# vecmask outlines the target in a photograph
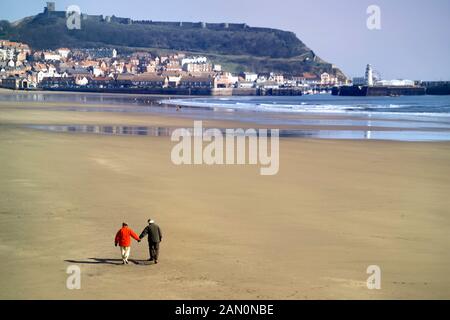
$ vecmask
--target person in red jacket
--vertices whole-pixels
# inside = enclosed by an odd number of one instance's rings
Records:
[[[121,250],[121,254],[123,262],[123,264],[128,264],[128,259],[130,254],[131,244],[131,237],[133,237],[136,241],[140,242],[140,240],[136,233],[131,229],[128,227],[127,223],[123,222],[122,227],[117,233],[115,237],[115,246],[119,245]]]

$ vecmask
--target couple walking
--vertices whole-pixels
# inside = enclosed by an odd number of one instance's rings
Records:
[[[123,264],[128,264],[128,259],[130,255],[131,243],[131,237],[135,239],[138,243],[146,236],[148,236],[148,241],[150,258],[149,261],[154,261],[155,265],[158,263],[159,249],[159,245],[162,240],[162,235],[160,227],[152,219],[148,219],[148,224],[141,233],[139,237],[136,234],[132,229],[128,227],[128,224],[124,222],[121,229],[117,233],[115,237],[115,246],[120,246],[121,253]]]

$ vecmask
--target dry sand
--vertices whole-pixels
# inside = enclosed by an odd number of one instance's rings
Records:
[[[258,166],[174,166],[170,160],[171,143],[168,137],[128,137],[44,132],[25,128],[19,125],[30,123],[129,124],[192,126],[191,120],[145,115],[102,113],[81,113],[45,110],[25,110],[2,102],[0,106],[0,298],[5,299],[367,299],[450,298],[450,214],[450,143],[405,143],[399,142],[280,139],[280,173],[275,176],[260,176]],[[157,221],[164,232],[159,265],[131,264],[126,266],[118,265],[119,250],[113,246],[113,238],[122,221],[127,221],[136,232],[141,232],[150,216]],[[380,265],[382,272],[382,290],[368,290],[366,268],[370,265]],[[68,290],[66,268],[74,264],[81,267],[81,290]],[[131,259],[140,262],[148,258],[147,243],[132,245]]]

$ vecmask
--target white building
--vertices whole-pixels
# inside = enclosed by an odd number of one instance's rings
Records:
[[[258,78],[258,74],[254,73],[252,73],[244,72],[244,78],[246,82],[255,82]]]
[[[5,49],[0,49],[0,61],[4,61],[6,60],[8,55],[7,54],[7,50]]]
[[[376,85],[381,86],[414,86],[414,81],[412,80],[395,79],[393,80],[381,80],[376,82]]]
[[[365,75],[366,85],[371,86],[373,86],[373,73],[372,66],[369,64],[367,64]]]
[[[336,77],[325,72],[321,74],[321,82],[320,80],[321,85],[333,85],[337,84],[338,80],[337,77]]]
[[[76,85],[81,86],[86,86],[89,82],[87,78],[88,77],[81,76],[77,76],[75,79],[75,81]]]
[[[11,48],[9,48],[8,50],[7,48],[6,54],[7,52],[6,56],[6,60],[10,60],[14,59],[15,55],[15,50]]]
[[[240,81],[238,85],[239,88],[252,88],[256,87],[256,85],[254,81]]]
[[[46,61],[59,61],[61,60],[61,56],[58,54],[51,52],[44,52],[43,55],[43,59]]]
[[[198,64],[196,63],[189,63],[184,65],[183,66],[183,70],[190,73],[204,73],[213,71],[213,67],[211,64],[207,63]]]
[[[61,48],[57,50],[58,54],[63,58],[65,58],[63,59],[67,58],[70,53],[70,49],[65,48]]]
[[[104,73],[102,69],[96,66],[94,68],[93,66],[92,72],[95,77],[99,77],[104,75]]]
[[[191,57],[182,59],[182,61],[181,65],[183,66],[186,64],[203,64],[207,63],[207,57],[201,56],[197,56],[199,57]]]
[[[284,83],[284,75],[279,73],[270,73],[269,81],[273,81],[280,85]]]

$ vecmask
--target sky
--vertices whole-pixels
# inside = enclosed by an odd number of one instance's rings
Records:
[[[450,80],[450,0],[444,0],[276,0],[189,0],[156,1],[152,0],[56,0],[56,10],[64,10],[70,5],[78,5],[83,13],[111,15],[141,19],[167,21],[244,22],[252,26],[269,27],[292,31],[321,58],[336,65],[349,77],[363,76],[366,64],[370,63],[383,79],[446,80]],[[0,0],[0,20],[14,21],[41,12],[46,1],[36,0]],[[376,4],[380,9],[380,29],[370,30],[367,26],[367,7]]]

